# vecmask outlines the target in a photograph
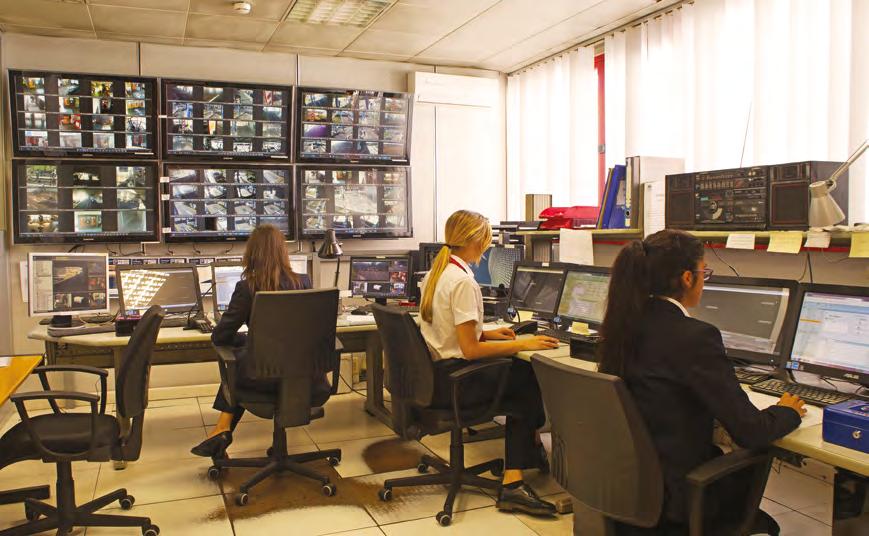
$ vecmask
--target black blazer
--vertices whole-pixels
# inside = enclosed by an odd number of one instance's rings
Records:
[[[777,405],[761,411],[753,405],[735,377],[732,364],[726,356],[720,331],[713,325],[685,316],[676,305],[661,299],[650,300],[639,326],[636,356],[625,363],[624,379],[647,425],[660,459],[665,483],[665,518],[674,521],[684,521],[686,492],[685,474],[722,453],[712,442],[713,420],[719,420],[736,443],[745,448],[761,448],[797,428],[802,420],[796,410]]]

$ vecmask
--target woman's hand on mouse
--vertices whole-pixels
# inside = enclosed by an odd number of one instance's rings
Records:
[[[534,336],[521,340],[524,344],[524,350],[529,351],[553,349],[559,347],[559,341],[553,337],[543,336]]]

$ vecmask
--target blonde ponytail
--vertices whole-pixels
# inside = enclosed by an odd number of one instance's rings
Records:
[[[491,228],[486,218],[475,212],[464,210],[460,210],[453,213],[448,219],[445,226],[445,238],[447,243],[440,251],[434,260],[430,271],[426,279],[425,287],[420,304],[420,312],[422,319],[426,322],[432,323],[434,293],[440,277],[449,264],[453,248],[459,248],[474,244],[480,244],[482,250],[487,249],[491,243]]]

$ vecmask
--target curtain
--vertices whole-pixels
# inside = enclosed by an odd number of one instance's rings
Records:
[[[508,219],[524,219],[524,195],[536,193],[552,193],[554,206],[598,205],[597,151],[598,93],[593,48],[584,48],[562,55],[508,78],[507,99],[507,143]]]

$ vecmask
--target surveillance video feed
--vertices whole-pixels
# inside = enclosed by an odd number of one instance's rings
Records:
[[[34,254],[31,259],[30,288],[31,310],[33,314],[42,315],[108,311],[107,292],[108,275],[106,255],[42,254]]]
[[[350,284],[353,295],[374,298],[400,298],[406,296],[406,290],[408,279],[409,264],[407,258],[352,258],[351,263]]]

